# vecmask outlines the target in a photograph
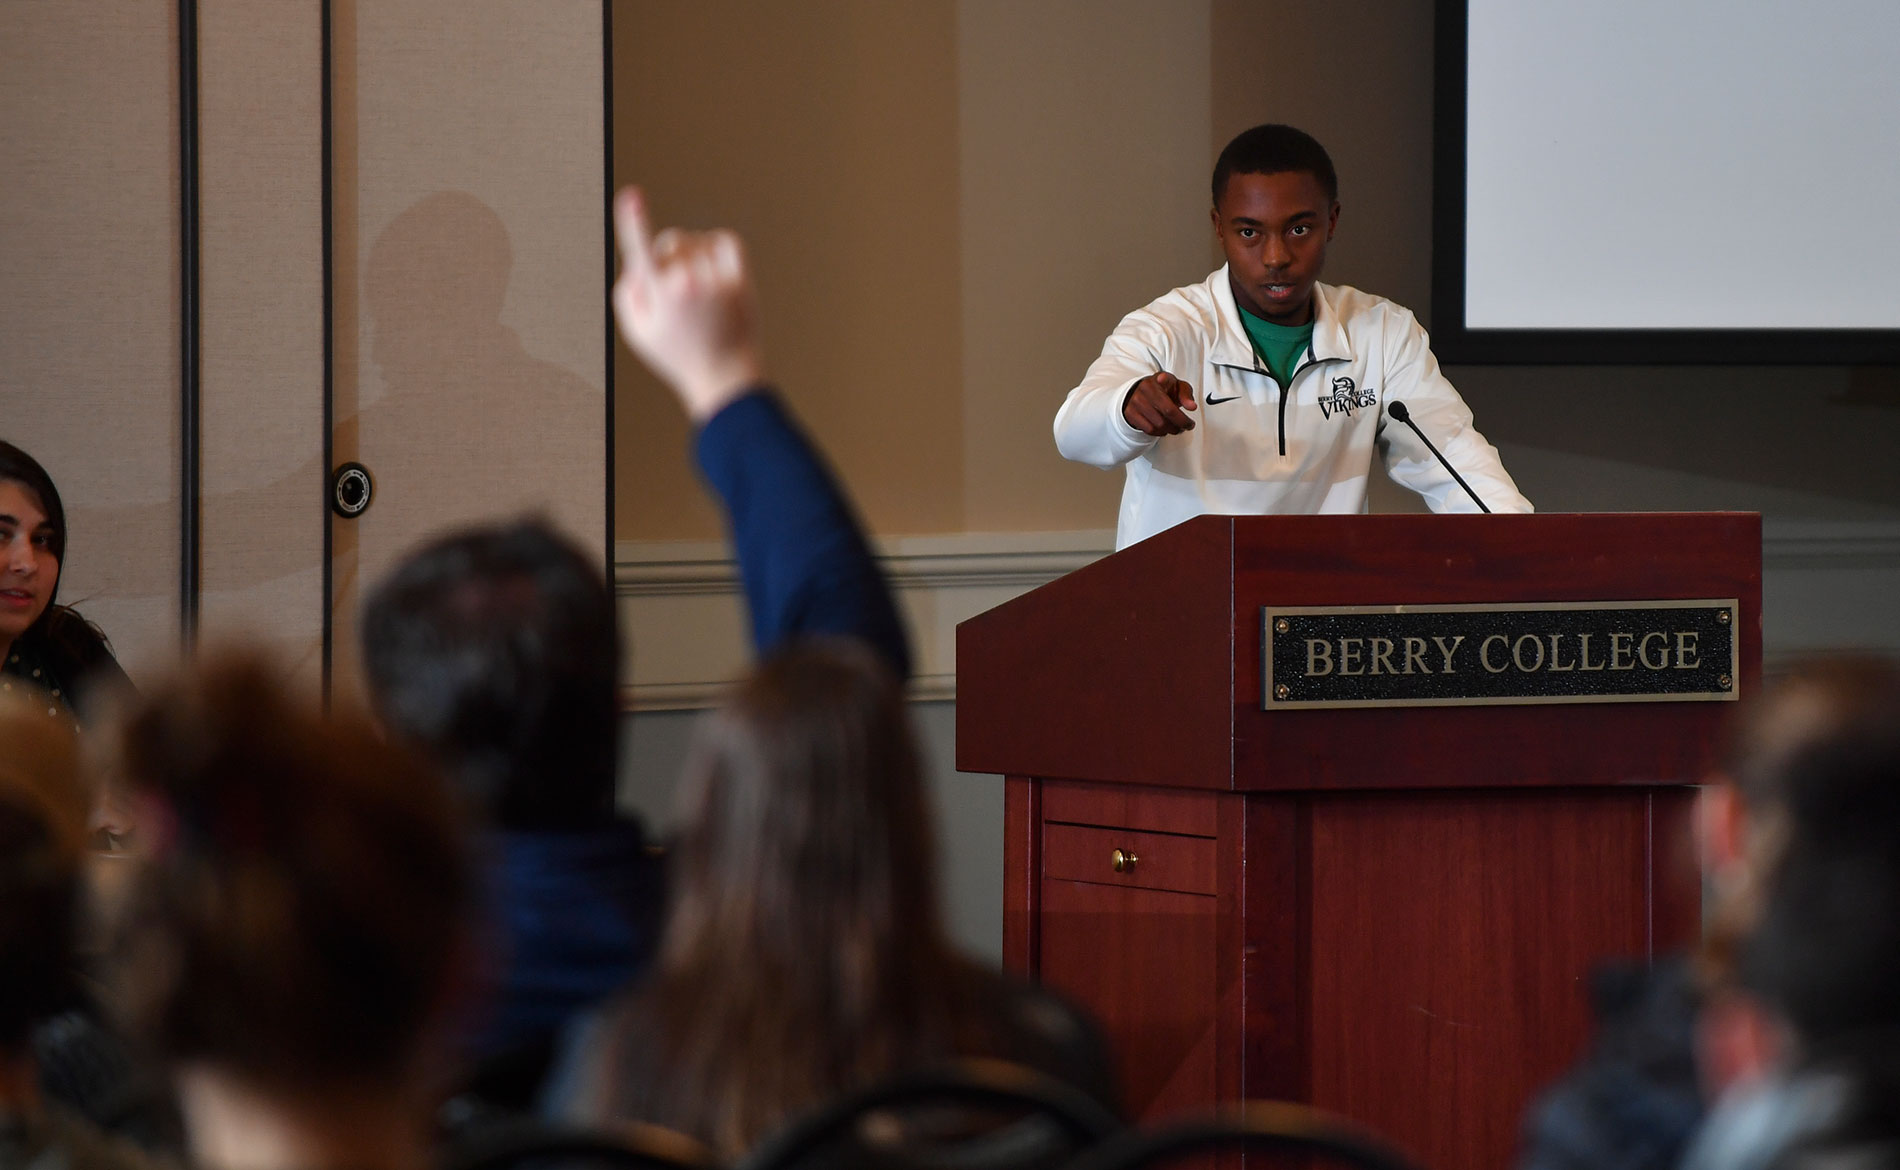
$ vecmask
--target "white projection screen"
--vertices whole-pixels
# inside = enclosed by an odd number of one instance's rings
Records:
[[[1900,358],[1900,78],[1893,55],[1900,38],[1900,5],[1891,0],[1591,0],[1589,4],[1442,0],[1439,12],[1434,329],[1442,354],[1463,361],[1895,362]]]

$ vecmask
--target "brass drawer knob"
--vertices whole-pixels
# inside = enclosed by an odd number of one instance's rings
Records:
[[[1111,852],[1111,867],[1115,873],[1129,873],[1134,871],[1138,860],[1137,855],[1132,852],[1117,848]]]

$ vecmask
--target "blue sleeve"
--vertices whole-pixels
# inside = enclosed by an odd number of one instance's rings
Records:
[[[698,434],[696,454],[703,474],[724,504],[750,612],[754,646],[762,655],[788,639],[806,635],[841,635],[862,639],[883,655],[900,677],[908,678],[911,664],[906,635],[890,592],[849,503],[814,448],[772,394],[761,389],[734,401],[709,420]]]

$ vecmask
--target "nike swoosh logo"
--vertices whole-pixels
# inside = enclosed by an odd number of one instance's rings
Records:
[[[1210,396],[1203,399],[1204,403],[1209,406],[1239,399],[1244,396],[1235,395],[1224,398],[1218,398]]]

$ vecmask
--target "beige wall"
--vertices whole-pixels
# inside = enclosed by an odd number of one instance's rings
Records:
[[[322,382],[321,31],[318,9],[300,5],[259,6],[242,0],[200,0],[199,15],[202,536],[200,629],[207,637],[261,636],[312,682],[320,673],[323,495],[321,467]]]
[[[958,480],[939,489],[961,497],[966,528],[975,532],[1112,527],[1123,476],[1069,463],[1057,456],[1051,432],[1054,413],[1121,316],[1175,286],[1199,280],[1211,266],[1206,222],[1211,35],[1208,3],[1179,0],[963,0],[958,4],[961,152],[959,227],[964,278],[965,440]]]
[[[885,531],[949,531],[961,526],[962,365],[957,218],[956,23],[951,4],[845,0],[767,6],[738,0],[643,0],[614,5],[616,175],[648,186],[657,223],[738,227],[747,239],[760,287],[768,358],[774,377],[853,482],[877,486],[860,497],[871,524]],[[672,539],[714,535],[718,524],[689,471],[685,425],[670,398],[625,354],[618,365],[616,525],[621,538]]]
[[[45,464],[60,490],[68,517],[69,543],[58,596],[101,626],[134,671],[173,652],[178,628],[178,421],[179,415],[177,110],[175,5],[163,0],[24,0],[0,5],[0,245],[0,435],[19,444]]]
[[[419,542],[459,526],[526,513],[545,515],[604,562],[606,555],[606,379],[604,87],[601,5],[590,0],[524,5],[512,0],[406,0],[401,4],[336,0],[335,50],[336,461],[361,460],[375,477],[376,500],[359,519],[334,521],[333,606],[338,686],[352,686],[356,677],[356,618],[365,591]]]
[[[603,6],[596,0],[521,5],[511,0],[406,0],[399,4],[335,3],[336,458],[368,462],[380,485],[376,503],[360,521],[332,521],[327,513],[323,423],[322,41],[318,6],[199,0],[198,35],[201,319],[201,630],[206,638],[263,637],[310,677],[320,662],[325,528],[334,529],[338,679],[349,687],[359,589],[427,533],[472,520],[540,511],[605,560],[607,498]],[[181,345],[177,6],[166,0],[22,0],[0,8],[0,377],[5,435],[39,455],[63,488],[72,535],[60,596],[103,626],[136,676],[176,653],[179,624]]]

